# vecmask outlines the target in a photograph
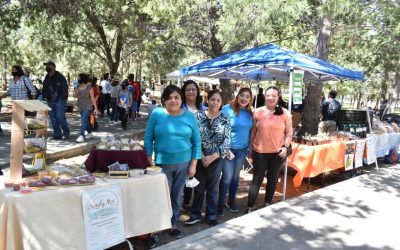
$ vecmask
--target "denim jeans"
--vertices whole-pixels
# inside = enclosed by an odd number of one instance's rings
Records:
[[[90,116],[92,112],[91,110],[85,110],[80,112],[81,118],[81,122],[80,135],[85,136],[85,131],[87,131],[89,133],[93,132],[92,131],[90,124]]]
[[[242,149],[230,149],[233,154],[236,155],[234,159],[230,160],[226,158],[221,161],[223,161],[222,176],[219,187],[219,197],[218,204],[220,205],[225,204],[225,198],[229,189],[228,201],[231,202],[235,200],[236,194],[238,189],[240,177],[240,171],[248,154],[248,148],[244,148]]]
[[[53,137],[61,137],[62,135],[66,136],[70,136],[70,131],[68,127],[68,125],[65,114],[66,104],[66,100],[59,100],[57,101],[48,101],[48,106],[52,109],[49,113],[50,119],[52,125],[53,131]]]
[[[222,162],[219,158],[213,162],[207,167],[204,167],[201,161],[198,161],[195,177],[200,183],[194,188],[194,197],[193,201],[191,217],[195,219],[201,219],[201,212],[203,204],[204,197],[206,191],[206,219],[211,220],[215,220],[217,217],[218,193],[220,178],[222,170]]]
[[[279,176],[280,171],[284,165],[286,158],[279,157],[277,153],[258,153],[254,151],[252,152],[253,160],[253,167],[254,165],[253,173],[253,177],[252,182],[249,189],[248,202],[248,207],[254,207],[254,205],[258,195],[260,186],[261,186],[264,176],[266,176],[267,180],[265,198],[265,203],[271,204],[273,196],[275,192],[277,183]]]
[[[189,162],[183,162],[185,163],[169,164],[160,164],[160,168],[161,167],[168,180],[168,183],[173,214],[171,218],[171,223],[173,227],[178,223],[179,219],[179,214],[181,206],[182,198],[181,198],[185,181],[188,176],[188,172]]]
[[[118,111],[117,98],[111,97],[111,100],[110,101],[112,110],[110,120],[113,121],[118,121]]]

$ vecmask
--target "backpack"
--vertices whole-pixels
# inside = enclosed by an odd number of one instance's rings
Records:
[[[25,81],[25,77],[24,76],[23,80],[25,87],[27,91],[27,95],[29,100],[30,100],[34,99],[32,95],[31,91],[27,86]],[[41,95],[41,91],[33,84],[34,87],[36,91],[36,94],[35,99],[39,99],[37,98]]]

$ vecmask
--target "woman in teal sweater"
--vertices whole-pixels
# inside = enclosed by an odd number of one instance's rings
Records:
[[[144,138],[144,147],[151,163],[153,151],[155,156],[155,163],[160,166],[167,177],[170,192],[173,215],[171,219],[172,228],[170,234],[173,238],[178,238],[182,237],[182,233],[177,227],[182,199],[180,197],[182,193],[186,178],[194,176],[196,170],[197,160],[201,158],[201,142],[199,130],[195,117],[191,112],[181,108],[183,95],[179,87],[175,85],[168,85],[165,89],[161,97],[161,102],[164,108],[156,108],[149,118]]]

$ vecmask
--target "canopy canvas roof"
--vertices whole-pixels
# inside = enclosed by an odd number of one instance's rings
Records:
[[[179,70],[176,70],[172,72],[167,74],[166,76],[167,80],[172,80],[176,81],[185,80],[193,80],[197,82],[203,82],[209,84],[219,84],[219,80],[216,78],[203,77],[195,76],[182,76]]]
[[[341,67],[318,58],[313,57],[283,48],[275,44],[267,44],[258,47],[227,54],[221,56],[198,64],[182,68],[179,75],[186,76],[199,76],[224,79],[249,80],[255,80],[259,81],[266,80],[276,80],[289,81],[290,75],[289,73],[291,69],[305,70],[304,80],[311,82],[321,82],[335,80],[351,80],[364,81],[364,73],[361,71],[355,71]]]

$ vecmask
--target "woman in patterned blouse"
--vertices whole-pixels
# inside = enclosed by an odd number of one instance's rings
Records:
[[[195,116],[200,128],[201,143],[202,151],[202,159],[197,166],[195,177],[199,180],[200,184],[194,188],[194,199],[192,209],[191,218],[184,223],[187,225],[192,225],[201,221],[201,211],[205,193],[206,191],[206,219],[208,224],[214,226],[218,224],[217,217],[218,189],[222,168],[222,163],[221,159],[225,158],[230,147],[231,139],[231,128],[229,118],[220,111],[222,103],[221,94],[219,90],[211,90],[208,95],[208,110],[197,112]]]

